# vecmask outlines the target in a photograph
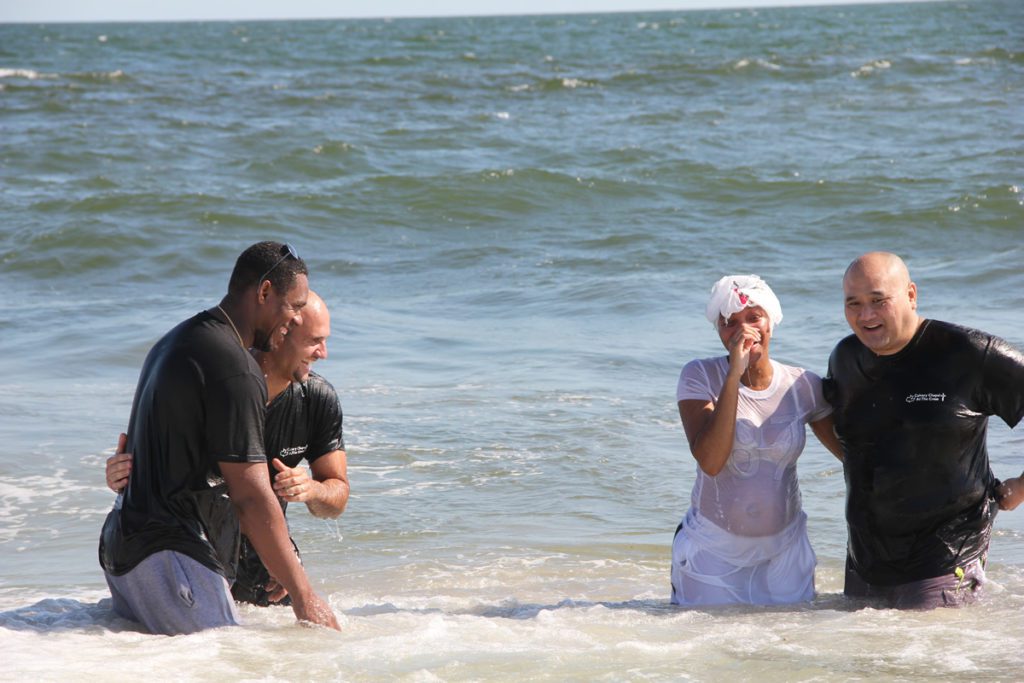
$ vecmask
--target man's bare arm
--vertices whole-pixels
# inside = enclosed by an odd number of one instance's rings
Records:
[[[342,514],[348,501],[350,490],[347,474],[347,461],[345,451],[337,450],[315,459],[311,465],[312,478],[303,467],[289,468],[279,458],[273,461],[274,468],[279,471],[274,480],[273,487],[278,496],[286,502],[305,502],[310,512],[315,516],[321,518],[336,518]]]
[[[242,530],[271,574],[291,595],[293,611],[298,619],[340,630],[336,618],[329,605],[313,591],[305,571],[293,550],[284,516],[268,480],[265,463],[236,463],[220,462],[220,468],[228,487],[230,497],[240,521]]]

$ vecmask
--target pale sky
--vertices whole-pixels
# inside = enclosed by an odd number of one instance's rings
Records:
[[[531,14],[694,9],[837,4],[836,0],[487,0],[280,0],[0,0],[0,23],[22,22],[137,21],[179,21],[184,20],[345,18]]]

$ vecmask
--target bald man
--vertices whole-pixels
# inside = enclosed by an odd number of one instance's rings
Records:
[[[329,311],[321,298],[310,289],[300,321],[272,351],[251,350],[264,375],[268,396],[264,433],[271,483],[284,511],[289,502],[304,503],[312,514],[320,518],[336,518],[344,511],[349,495],[346,455],[342,435],[342,411],[338,395],[330,383],[311,369],[312,364],[327,356],[327,340],[330,334]],[[291,604],[280,584],[272,578],[248,538],[243,536],[232,593],[235,600],[265,606],[271,603]],[[106,474],[108,486],[117,493],[125,486],[131,471],[132,454],[120,453],[107,459]],[[312,478],[302,464],[303,458],[312,469]]]
[[[1000,339],[983,332],[921,317],[918,313],[918,292],[903,261],[894,254],[873,251],[858,258],[849,265],[843,280],[845,315],[853,334],[840,341],[832,352],[824,385],[825,394],[834,407],[835,429],[843,447],[849,537],[844,591],[847,596],[878,599],[885,605],[898,608],[929,608],[972,603],[985,579],[984,566],[996,509],[1014,509],[1024,498],[1024,478],[1018,477],[1001,484],[991,472],[986,445],[987,417],[997,415],[1013,428],[1024,416],[1024,355]]]

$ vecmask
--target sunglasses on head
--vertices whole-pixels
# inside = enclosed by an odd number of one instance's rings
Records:
[[[292,245],[286,243],[282,245],[280,252],[280,258],[266,271],[258,278],[257,283],[258,287],[267,277],[273,271],[285,260],[290,257],[291,258],[297,260],[299,259],[298,253]]]

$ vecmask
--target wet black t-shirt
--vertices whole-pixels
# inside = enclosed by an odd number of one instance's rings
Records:
[[[324,454],[344,449],[342,433],[342,410],[336,391],[327,380],[312,371],[305,383],[293,382],[273,400],[267,408],[265,435],[268,462],[278,457],[289,467],[296,467],[304,457],[309,464]],[[277,473],[271,467],[271,479]]]
[[[204,311],[171,330],[149,351],[140,374],[128,429],[127,451],[134,454],[132,470],[126,489],[105,521],[100,541],[100,562],[106,571],[115,575],[127,573],[150,554],[167,549],[183,553],[230,579],[234,574],[240,533],[218,462],[265,462],[263,431],[267,389],[258,365],[246,349],[242,348],[232,328]]]
[[[277,457],[289,467],[297,467],[303,458],[310,464],[325,454],[344,449],[342,430],[342,408],[335,389],[327,380],[315,373],[311,373],[305,383],[293,382],[271,402],[267,409],[265,429],[266,447],[268,462]],[[264,587],[269,579],[269,574],[251,544],[243,536],[236,580],[231,590],[236,600],[262,605],[269,604]],[[270,474],[272,481],[277,472],[271,465]],[[282,508],[286,509],[288,503],[281,501]]]
[[[986,447],[987,417],[997,415],[1013,428],[1024,415],[1024,355],[1000,339],[982,332],[934,320],[924,320],[911,342],[898,353],[884,357],[872,353],[853,334],[840,342],[833,351],[823,389],[834,408],[835,427],[843,447],[847,490],[848,562],[868,584],[895,585],[943,575],[984,554],[997,507],[992,498],[993,479]]]

